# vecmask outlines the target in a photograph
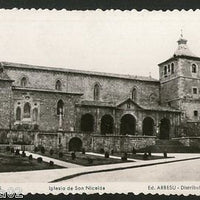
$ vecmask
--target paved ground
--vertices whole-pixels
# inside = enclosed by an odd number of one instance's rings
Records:
[[[156,182],[163,181],[161,182],[174,181],[200,181],[200,172],[199,174],[200,166],[200,159],[195,159],[197,160],[193,160],[177,162],[159,165],[149,166],[148,167],[136,168],[128,169],[119,171],[115,171],[98,173],[84,175],[80,176],[70,179],[62,181],[63,182],[72,182],[70,183],[84,182],[128,182],[138,181],[143,182]]]
[[[137,160],[136,162],[132,162],[115,164],[97,166],[85,167],[76,167],[61,169],[33,171],[19,172],[0,173],[0,182],[5,183],[25,183],[32,182],[45,183],[50,182],[54,180],[58,180],[61,181],[63,177],[67,178],[66,177],[83,173],[91,173],[104,170],[118,170],[111,172],[105,172],[104,176],[101,176],[103,173],[91,174],[88,176],[84,175],[78,177],[80,178],[69,179],[68,181],[73,181],[77,182],[82,181],[86,182],[89,181],[112,181],[129,181],[127,180],[136,181],[141,181],[146,180],[153,181],[154,174],[160,174],[165,173],[162,178],[168,179],[172,181],[174,176],[169,175],[175,173],[174,170],[179,171],[185,169],[185,165],[188,166],[185,171],[181,172],[181,174],[183,173],[189,177],[192,173],[192,181],[194,176],[199,180],[199,175],[195,176],[198,168],[195,166],[199,166],[200,162],[200,154],[169,154],[169,156],[174,156],[174,158],[162,159],[145,161]],[[160,163],[173,162],[176,161],[178,165],[173,165],[176,163],[167,164],[163,164],[157,165]],[[198,160],[182,161],[180,160],[189,159],[193,159],[198,157]],[[194,174],[191,167],[195,167],[195,172]],[[190,170],[190,173],[187,175],[187,170]],[[119,176],[122,178],[117,179],[115,178]],[[94,176],[94,177],[90,179],[89,176]],[[157,166],[148,166],[153,164]],[[132,168],[133,169],[125,169],[130,167]],[[167,168],[172,165],[170,169]],[[132,167],[140,167],[138,168],[133,168]],[[113,175],[108,175],[111,173]]]

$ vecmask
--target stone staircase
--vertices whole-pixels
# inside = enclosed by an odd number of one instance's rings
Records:
[[[138,152],[146,152],[151,151],[153,153],[161,153],[165,152],[170,153],[200,153],[200,149],[195,147],[187,147],[183,145],[183,144],[178,141],[172,140],[156,140],[156,144],[142,149],[138,150]]]

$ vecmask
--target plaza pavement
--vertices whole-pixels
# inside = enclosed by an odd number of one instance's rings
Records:
[[[42,157],[44,161],[48,161],[52,160],[57,165],[63,166],[64,165],[69,168],[58,169],[40,170],[33,171],[15,172],[10,172],[0,173],[0,182],[5,183],[45,183],[54,181],[58,182],[63,181],[66,179],[71,179],[69,178],[77,177],[82,175],[103,172],[107,172],[117,170],[126,170],[135,168],[146,167],[150,166],[176,162],[180,162],[185,160],[189,160],[200,159],[200,154],[192,154],[182,153],[184,154],[169,153],[168,156],[172,158],[153,160],[145,160],[147,161],[132,159],[136,161],[134,162],[129,162],[114,164],[94,166],[87,167],[79,166],[69,163],[50,158],[36,154],[30,153],[31,154],[32,154],[34,158],[41,157]],[[163,155],[161,154],[152,154],[155,155]],[[28,152],[25,153],[28,155]],[[103,155],[98,155],[101,156]]]

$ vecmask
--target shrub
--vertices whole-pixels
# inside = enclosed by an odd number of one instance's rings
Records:
[[[104,154],[105,158],[109,158],[109,153],[107,152],[105,152],[105,156]]]
[[[89,158],[87,158],[88,162],[88,164],[92,164],[93,163],[93,159]]]
[[[167,152],[165,152],[163,154],[165,159],[166,157],[167,159]]]
[[[42,161],[42,157],[38,157],[37,160],[38,163],[41,163]]]
[[[71,155],[71,159],[74,160],[76,159],[76,155],[75,152],[72,152]]]
[[[99,152],[102,154],[105,152],[103,148],[101,148]]]
[[[19,155],[20,153],[19,149],[16,149],[15,154],[15,155]]]
[[[123,156],[121,158],[122,161],[127,161],[127,156],[128,158],[126,151]]]
[[[29,160],[31,160],[33,159],[32,155],[29,155],[28,159],[29,157]]]
[[[11,153],[14,153],[14,148],[13,147],[10,149]]]
[[[143,156],[143,160],[147,160],[148,158],[148,156],[146,152],[145,152]]]
[[[136,154],[137,153],[135,148],[133,146],[132,150],[132,154]]]
[[[53,155],[54,152],[53,149],[50,149],[50,153],[49,151],[50,155]]]
[[[39,150],[37,146],[34,147],[34,152],[38,152]]]
[[[82,154],[85,154],[85,148],[82,148]]]
[[[41,153],[44,154],[45,154],[45,149],[42,145],[41,149]]]
[[[54,164],[53,160],[52,162],[51,160],[49,163],[49,166],[53,166]]]
[[[10,151],[10,147],[8,146],[6,146],[6,151]]]
[[[114,150],[112,148],[111,153],[112,156],[114,154]]]
[[[63,153],[61,152],[59,152],[59,158],[62,158],[63,157]]]
[[[26,154],[23,150],[22,155],[22,157],[26,157]]]

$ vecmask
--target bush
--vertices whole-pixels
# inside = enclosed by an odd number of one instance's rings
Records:
[[[44,154],[45,154],[45,149],[42,145],[41,149],[41,153]]]
[[[63,157],[63,153],[61,152],[59,152],[59,158],[62,158]]]
[[[8,146],[6,146],[6,151],[10,151],[10,147]]]
[[[34,147],[34,152],[38,152],[39,150],[37,146]]]
[[[30,159],[28,160],[30,160],[34,159],[33,158],[32,154],[31,156],[30,154],[28,158]]]
[[[107,152],[105,152],[105,158],[109,158],[109,153]]]
[[[102,154],[105,152],[103,148],[101,148],[100,151],[101,155]]]
[[[71,155],[71,159],[74,160],[76,159],[76,155],[75,152],[72,152]]]
[[[92,164],[93,163],[93,159],[89,158],[87,158],[88,162],[88,164]]]
[[[19,149],[16,149],[15,154],[15,155],[19,155],[20,153]]]
[[[132,153],[132,154],[136,154],[137,153],[135,148],[133,146]]]
[[[147,160],[148,158],[148,156],[146,152],[145,152],[143,156],[143,160]]]
[[[14,153],[14,148],[13,147],[10,149],[11,153]]]
[[[49,166],[53,166],[54,164],[53,160],[52,162],[51,160],[49,163]]]
[[[165,159],[166,157],[167,159],[167,152],[165,152],[163,154]]]
[[[23,150],[22,155],[22,157],[26,157],[26,154]]]
[[[42,161],[42,157],[38,157],[37,160],[38,163],[41,163]]]
[[[122,161],[127,161],[127,156],[128,158],[126,151],[123,156],[121,158]]]
[[[53,149],[50,149],[50,152],[49,152],[51,156],[52,156],[54,152]]]
[[[82,154],[85,154],[85,148],[82,148]]]
[[[111,153],[112,156],[114,154],[114,150],[112,148]]]

